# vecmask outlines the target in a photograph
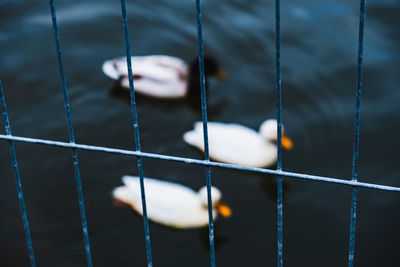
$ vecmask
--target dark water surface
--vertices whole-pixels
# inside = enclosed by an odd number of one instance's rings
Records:
[[[337,0],[291,0],[282,2],[283,120],[288,133],[294,141],[294,149],[283,154],[283,169],[290,171],[348,179],[351,175],[359,1]],[[134,149],[131,113],[127,99],[111,89],[114,83],[101,72],[101,63],[107,59],[124,55],[124,49],[119,1],[56,1],[77,143]],[[275,115],[274,44],[274,1],[244,0],[222,0],[203,2],[204,35],[206,52],[215,56],[229,75],[227,83],[210,83],[209,119],[213,121],[234,122],[257,128],[262,121]],[[0,4],[0,76],[3,82],[14,135],[68,141],[56,53],[47,1],[2,0]],[[364,83],[360,146],[360,181],[400,186],[398,158],[400,125],[399,54],[400,2],[393,0],[370,0],[367,10]],[[21,143],[16,146],[32,236],[38,266],[86,266],[71,150]],[[339,185],[285,179],[287,187],[284,204],[284,266],[346,266],[347,260],[351,188]],[[233,218],[216,221],[216,258],[218,266],[276,266],[276,210],[274,177],[221,169],[212,169],[213,184],[222,190],[225,201],[233,208]],[[95,152],[78,151],[84,188],[89,232],[95,266],[146,266],[142,217],[126,209],[112,206],[110,191],[121,183],[121,176],[127,174],[137,175],[136,158]],[[128,8],[134,55],[165,54],[191,60],[197,52],[194,1],[139,1],[129,1]],[[355,266],[399,266],[398,254],[400,238],[399,194],[361,189],[359,193]],[[182,101],[167,102],[138,97],[137,102],[143,151],[196,158],[203,158],[201,154],[184,143],[181,137],[201,116]],[[29,266],[24,233],[7,141],[0,143],[0,266]],[[178,231],[150,223],[154,266],[209,266],[207,229]],[[170,162],[144,159],[144,175],[176,182],[198,189],[205,183],[204,168]],[[4,133],[4,121],[0,119],[1,133]]]

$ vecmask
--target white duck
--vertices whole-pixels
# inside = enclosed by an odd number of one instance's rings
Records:
[[[194,59],[189,66],[184,61],[179,58],[165,55],[150,55],[148,56],[135,56],[131,58],[135,92],[153,97],[172,99],[190,97],[197,97],[200,101],[200,89],[199,66],[198,58]],[[109,77],[119,82],[122,88],[129,89],[129,83],[126,57],[122,57],[104,61],[102,68],[104,73]],[[205,75],[214,76],[222,80],[226,79],[226,74],[220,69],[216,60],[208,56],[204,56]]]
[[[158,180],[150,178],[144,178],[145,191],[146,195],[147,213],[149,219],[155,222],[172,227],[179,228],[188,228],[201,227],[207,225],[209,221],[208,217],[207,192],[206,187],[202,187],[197,193],[188,187],[178,184],[166,181]],[[112,193],[114,200],[121,203],[129,205],[133,209],[143,216],[139,176],[122,176],[123,185],[114,189]],[[218,213],[225,217],[231,216],[231,211],[229,207],[221,203],[221,192],[216,188],[212,186],[211,191],[213,207],[213,218],[215,219]]]
[[[260,126],[259,132],[247,127],[238,124],[211,122],[208,123],[208,128],[209,150],[210,158],[217,161],[239,165],[253,167],[268,167],[276,163],[277,157],[277,148],[276,144],[277,138],[277,120],[270,119],[263,122]],[[195,122],[193,130],[184,133],[183,138],[185,142],[199,149],[204,152],[203,137],[203,127],[202,122]],[[287,136],[283,134],[282,139],[282,146],[287,149],[291,149],[293,145],[291,141]]]

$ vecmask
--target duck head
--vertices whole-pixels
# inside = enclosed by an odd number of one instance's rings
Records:
[[[225,72],[221,69],[218,63],[215,58],[211,57],[212,56],[205,55],[204,58],[204,72],[206,76],[212,76],[222,81],[226,80],[227,76]],[[197,57],[193,59],[190,65],[189,70],[189,75],[196,77],[198,77],[197,79],[199,82],[199,58]]]
[[[192,107],[196,109],[200,109],[201,105],[201,91],[200,82],[199,63],[199,59],[197,56],[190,64],[189,68],[187,93],[187,97]],[[226,80],[227,76],[225,72],[223,72],[218,63],[213,57],[209,56],[204,56],[204,64],[205,82],[206,92],[208,86],[207,79],[211,76],[216,78],[222,81]]]
[[[221,216],[226,217],[230,217],[232,213],[231,209],[225,204],[221,201],[222,195],[221,191],[215,187],[211,187],[211,195],[213,207]],[[199,198],[201,199],[203,207],[207,208],[208,205],[207,188],[206,186],[203,186],[198,192]]]
[[[261,135],[269,141],[272,142],[277,142],[277,132],[278,124],[276,120],[274,119],[268,119],[261,124],[260,127],[259,131]],[[282,147],[289,150],[293,147],[293,144],[289,137],[288,138],[284,132],[283,126],[282,129],[282,135],[281,139]]]

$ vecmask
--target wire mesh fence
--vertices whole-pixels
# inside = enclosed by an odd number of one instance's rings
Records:
[[[215,251],[211,188],[211,167],[215,167],[236,170],[243,170],[256,173],[277,175],[277,215],[277,252],[278,266],[284,266],[283,241],[284,228],[283,215],[283,198],[282,179],[299,179],[352,186],[351,212],[348,259],[348,266],[353,266],[354,262],[357,204],[357,192],[359,188],[368,188],[385,191],[400,192],[400,188],[378,184],[359,182],[358,177],[361,96],[363,84],[364,27],[366,10],[366,0],[360,0],[360,13],[359,26],[357,84],[356,93],[352,172],[351,179],[327,177],[284,171],[282,164],[281,142],[282,136],[282,96],[281,59],[280,0],[275,0],[275,42],[277,108],[276,112],[278,125],[277,166],[276,170],[242,166],[232,164],[210,161],[208,138],[207,101],[204,67],[204,49],[202,27],[202,17],[200,0],[196,0],[197,30],[201,96],[201,110],[205,153],[204,160],[144,152],[141,148],[138,117],[135,99],[135,84],[133,79],[131,57],[132,56],[128,22],[126,0],[121,0],[121,13],[125,44],[130,93],[130,101],[132,117],[132,121],[136,150],[128,150],[77,143],[75,138],[69,100],[67,81],[64,69],[63,54],[56,13],[55,0],[50,0],[50,7],[59,66],[59,69],[69,136],[69,142],[64,142],[35,138],[16,136],[12,134],[3,87],[0,79],[0,98],[2,106],[6,135],[0,135],[0,139],[8,142],[17,186],[18,195],[31,265],[36,266],[34,247],[32,242],[23,192],[22,185],[14,143],[21,142],[59,147],[71,150],[76,181],[85,249],[88,266],[93,266],[89,234],[86,216],[83,191],[79,166],[78,155],[78,150],[97,151],[131,156],[137,158],[137,164],[140,180],[144,227],[146,245],[147,261],[148,267],[153,265],[151,246],[150,229],[147,213],[143,166],[143,158],[150,158],[204,166],[208,198],[210,265],[216,266]]]

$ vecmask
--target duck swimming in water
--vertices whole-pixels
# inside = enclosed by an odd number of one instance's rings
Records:
[[[239,124],[212,122],[208,122],[208,129],[209,151],[210,158],[214,160],[244,166],[265,168],[275,164],[277,159],[277,120],[270,119],[263,122],[260,126],[259,132]],[[203,129],[202,122],[195,122],[194,129],[184,133],[183,140],[187,143],[199,149],[204,152],[203,137]],[[282,146],[287,149],[291,149],[293,145],[291,140],[283,133],[282,140]]]
[[[196,102],[200,103],[200,97],[201,93],[200,88],[199,59],[195,58],[188,66],[182,59],[175,57],[163,55],[150,55],[148,56],[135,56],[131,58],[135,92],[152,97],[158,98],[169,99],[187,98],[192,99]],[[104,61],[102,68],[104,73],[109,77],[118,81],[121,87],[129,90],[129,83],[126,57],[122,57]],[[226,80],[226,74],[220,69],[216,59],[205,55],[204,60],[204,69],[206,77],[213,76],[221,80]]]
[[[175,183],[149,178],[144,178],[144,184],[146,195],[147,214],[150,221],[177,228],[193,228],[206,226],[209,222],[208,214],[207,193],[206,187],[203,187],[197,192],[188,187]],[[129,206],[143,216],[140,183],[139,176],[122,176],[123,186],[118,187],[113,190],[112,195],[117,202],[125,204]],[[218,214],[228,218],[231,214],[230,208],[221,202],[222,193],[216,188],[212,186],[211,191],[213,210],[213,217],[215,220]]]

